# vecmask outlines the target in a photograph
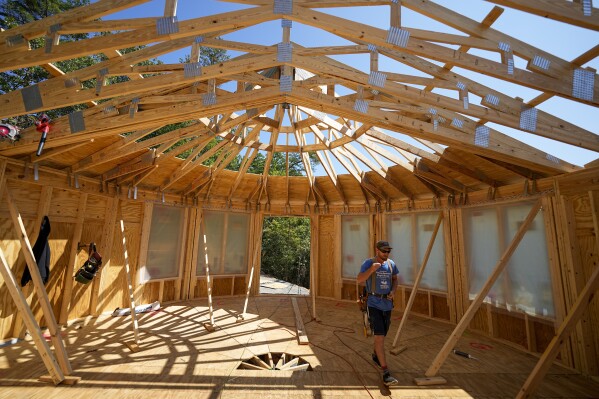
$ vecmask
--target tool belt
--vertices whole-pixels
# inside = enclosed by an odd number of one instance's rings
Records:
[[[382,294],[370,293],[367,295],[372,296],[383,299],[387,299],[388,295],[389,294]]]
[[[96,245],[92,241],[89,248],[89,258],[84,264],[78,271],[74,277],[76,281],[83,284],[87,284],[92,281],[102,264],[102,258],[100,254],[96,251]]]

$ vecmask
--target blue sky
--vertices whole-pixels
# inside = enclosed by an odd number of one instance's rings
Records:
[[[569,61],[599,44],[599,32],[579,28],[506,8],[502,16],[491,27]],[[569,162],[581,166],[599,157],[599,153],[582,149],[527,133],[490,124],[491,127]],[[564,99],[555,97],[541,104],[538,108],[598,134],[599,109]],[[211,0],[178,0],[177,19],[184,20],[247,8],[241,5]],[[328,9],[322,11],[384,29],[389,27],[389,6]],[[281,41],[281,26],[278,20],[235,32],[223,37],[230,40],[268,45],[272,45]],[[304,46],[341,45],[350,43],[331,34],[295,22],[291,31],[291,40]],[[452,9],[472,19],[481,21],[493,7],[492,3],[479,0],[434,0],[439,4]],[[541,92],[519,87],[496,79],[453,68],[458,72],[513,97],[520,97],[527,101],[537,96]],[[162,16],[164,11],[164,0],[153,0],[145,4],[107,16],[102,19],[119,19]],[[462,34],[450,28],[404,8],[402,12],[402,26],[441,32]],[[335,56],[334,57],[368,73],[370,68],[368,55]],[[387,72],[421,74],[382,56],[379,61],[379,70]],[[189,53],[189,49],[184,49],[161,57],[164,62],[173,63]],[[585,65],[599,70],[599,59]],[[516,67],[524,68],[526,63],[516,56]],[[471,97],[470,102],[478,105],[480,99]],[[229,52],[232,58],[240,53]]]

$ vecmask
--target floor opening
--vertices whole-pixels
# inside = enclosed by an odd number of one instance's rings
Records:
[[[313,371],[309,363],[301,357],[285,353],[272,353],[270,352],[265,354],[253,356],[248,359],[242,360],[238,368],[239,369],[262,370],[274,370],[297,371]]]

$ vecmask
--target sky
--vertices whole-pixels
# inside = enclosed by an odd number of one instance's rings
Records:
[[[491,27],[569,61],[599,44],[599,32],[576,27],[507,8]],[[493,128],[566,161],[580,166],[599,158],[599,153],[583,149],[505,127],[489,124]],[[589,106],[557,97],[553,98],[536,107],[597,134],[598,134],[599,108]],[[213,0],[178,0],[177,15],[179,21],[247,8],[248,6]],[[389,29],[389,6],[366,7],[328,8],[321,11],[383,29]],[[235,41],[268,45],[273,45],[281,42],[281,26],[280,19],[228,34],[222,38]],[[291,40],[304,46],[341,45],[353,44],[341,38],[314,28],[294,23],[291,32]],[[452,70],[513,97],[520,97],[527,101],[538,96],[539,92],[468,71],[455,68]],[[435,0],[435,2],[452,9],[476,21],[481,21],[495,5],[481,0]],[[103,17],[104,20],[163,16],[165,0],[153,0],[147,3]],[[461,33],[419,14],[402,8],[402,26],[412,28],[457,34]],[[425,75],[381,56],[379,62],[379,71]],[[369,74],[369,56],[365,55],[337,56],[333,57]],[[159,57],[166,63],[176,63],[191,51],[187,48]],[[584,65],[599,70],[599,58]],[[525,61],[515,56],[516,67],[525,68]],[[470,103],[479,105],[480,99],[470,94]],[[228,52],[232,58],[241,54],[234,52]],[[476,50],[470,50],[471,54],[477,54]],[[455,97],[455,92],[446,95]]]

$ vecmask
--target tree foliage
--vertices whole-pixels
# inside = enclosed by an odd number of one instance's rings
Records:
[[[0,0],[0,27],[8,29],[31,22],[78,7],[91,4],[89,0]],[[0,94],[4,94],[30,86],[51,78],[51,74],[41,66],[34,66],[8,71],[0,72]],[[66,73],[89,67],[108,59],[104,54],[96,54],[76,58],[58,61],[53,66]],[[65,115],[75,111],[87,108],[87,104],[78,104],[71,106],[43,111],[52,119]],[[36,119],[34,115],[23,115],[9,118],[7,122],[23,128],[31,126]],[[86,33],[66,34],[60,36],[60,43],[76,41],[88,38],[93,35]],[[31,49],[37,49],[45,46],[45,37],[39,37],[28,41]],[[107,80],[107,84],[119,83],[130,79],[123,76],[110,76]],[[81,83],[84,89],[94,89],[97,80],[93,78]],[[124,54],[141,49],[146,46],[137,46],[119,50]],[[156,59],[150,59],[139,63],[139,65],[148,65],[162,63]],[[110,33],[103,32],[99,35],[109,35]]]
[[[265,217],[263,225],[262,248],[261,256],[262,260],[260,272],[306,288],[310,288],[309,272],[310,268],[310,220],[306,217]]]
[[[0,4],[0,27],[5,30],[75,8],[89,4],[91,0],[2,0]],[[34,66],[15,70],[0,72],[0,95],[29,86],[50,78],[51,76],[45,69],[39,66]],[[56,62],[55,66],[64,72],[68,72],[90,66],[101,60],[97,55]],[[32,116],[24,115],[10,118],[6,121],[22,128],[31,126],[36,118]],[[84,104],[49,111],[44,112],[52,119],[86,107]],[[70,34],[61,36],[61,42],[68,42],[80,40],[86,38],[88,34]],[[39,37],[29,41],[30,48],[35,49],[45,46],[45,38]]]

